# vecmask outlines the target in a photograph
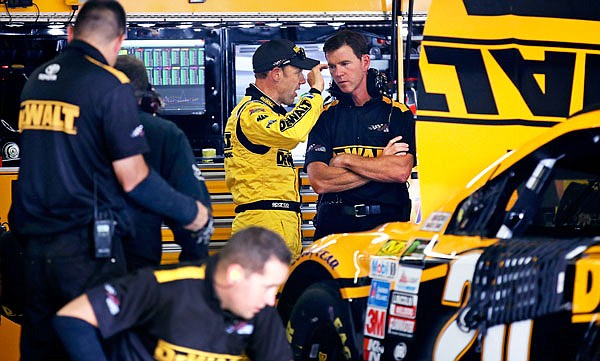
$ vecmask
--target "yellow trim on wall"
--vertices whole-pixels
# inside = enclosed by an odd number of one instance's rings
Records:
[[[121,0],[120,2],[128,13],[157,13],[192,12],[201,13],[256,12],[315,12],[374,11],[391,12],[392,6],[392,0],[355,0],[338,2],[334,1],[309,0],[299,1],[259,0],[207,0],[203,3],[191,3],[187,0],[147,0],[143,1],[135,0]],[[64,0],[46,0],[36,2],[41,13],[52,12],[72,12],[71,6],[67,6]],[[414,12],[427,12],[432,0],[415,0]],[[32,6],[27,8],[18,8],[10,9],[10,12],[37,12],[36,7]],[[408,1],[402,1],[403,11],[407,11]]]

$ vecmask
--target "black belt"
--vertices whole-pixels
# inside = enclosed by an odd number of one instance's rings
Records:
[[[279,210],[292,211],[300,214],[300,203],[292,201],[270,200],[263,200],[250,203],[239,205],[235,208],[235,213],[240,213],[249,210]]]
[[[393,213],[397,213],[400,211],[400,207],[396,206],[382,205],[374,205],[359,204],[355,205],[340,205],[340,212],[345,215],[357,217],[364,217],[370,215],[386,214]]]

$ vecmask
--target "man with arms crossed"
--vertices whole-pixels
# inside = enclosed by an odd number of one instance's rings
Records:
[[[305,164],[311,185],[319,196],[315,225],[315,239],[332,233],[365,231],[387,222],[396,221],[409,221],[411,206],[406,183],[414,166],[416,152],[413,114],[407,106],[380,94],[377,88],[377,71],[369,69],[370,63],[368,44],[363,35],[347,30],[342,30],[326,41],[323,47],[331,74],[335,83],[331,92],[337,99],[327,106],[309,136]]]

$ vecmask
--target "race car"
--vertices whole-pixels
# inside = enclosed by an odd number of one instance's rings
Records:
[[[484,360],[600,360],[600,112],[599,108],[581,113],[549,129],[538,138],[506,154],[484,170],[450,201],[431,213],[422,224],[389,223],[369,232],[331,235],[314,242],[292,266],[290,276],[279,296],[278,308],[287,326],[287,336],[293,348],[295,360]]]

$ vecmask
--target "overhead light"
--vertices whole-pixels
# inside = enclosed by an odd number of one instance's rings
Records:
[[[156,25],[155,23],[138,23],[138,26],[145,28],[147,28],[152,27]]]
[[[23,27],[24,25],[24,23],[22,22],[9,22],[9,23],[5,25],[8,27],[15,27],[13,28],[19,27]]]
[[[62,35],[66,35],[66,33],[64,29],[54,28],[52,28],[47,31],[47,32],[49,35],[53,35],[57,36]]]
[[[298,24],[302,27],[304,27],[309,28],[317,26],[318,25],[314,22],[302,22]]]
[[[251,28],[255,26],[254,23],[250,22],[241,22],[239,25],[239,27],[244,28]]]
[[[284,24],[281,22],[269,22],[265,24],[267,25],[265,26],[271,27],[275,27],[273,28],[280,27]]]
[[[66,26],[65,25],[64,23],[50,23],[48,26],[48,28],[53,29],[62,29]]]
[[[186,22],[188,23],[182,23],[175,26],[178,28],[183,29],[187,29],[192,27],[194,25],[190,22]]]
[[[220,23],[216,22],[218,23],[202,23],[203,26],[210,28],[212,28],[220,26]]]
[[[337,28],[338,28],[342,26],[346,24],[343,22],[328,22],[327,24],[330,26]]]

